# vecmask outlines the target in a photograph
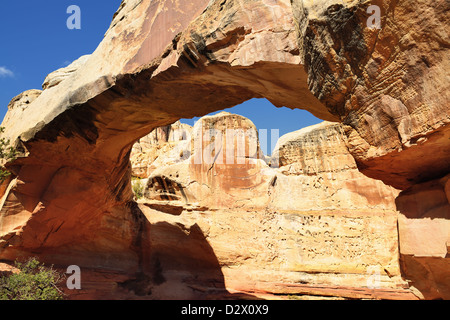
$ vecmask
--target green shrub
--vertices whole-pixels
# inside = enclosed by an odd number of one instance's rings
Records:
[[[138,200],[142,198],[144,195],[144,186],[139,178],[133,178],[132,181],[132,189],[135,196]]]
[[[63,300],[63,294],[57,286],[63,277],[61,274],[51,268],[46,267],[35,258],[31,258],[23,263],[16,261],[15,264],[16,268],[20,270],[20,272],[16,273],[0,278],[0,300]]]

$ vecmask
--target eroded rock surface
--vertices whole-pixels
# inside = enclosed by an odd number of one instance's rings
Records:
[[[444,72],[449,66],[450,61],[448,51],[449,35],[441,21],[449,20],[448,2],[442,1],[405,1],[349,1],[344,4],[331,1],[308,3],[304,1],[293,1],[294,14],[300,27],[299,45],[308,74],[308,86],[317,98],[327,106],[329,111],[338,116],[342,122],[350,127],[347,132],[350,142],[350,150],[363,173],[403,190],[415,183],[441,177],[449,172],[450,155],[448,146],[450,118],[448,84]],[[367,28],[367,15],[366,10],[368,5],[378,5],[381,10],[381,29]]]
[[[169,161],[162,160],[159,167],[142,180],[146,185],[143,199],[138,200],[140,207],[153,226],[168,224],[188,231],[197,226],[217,258],[216,264],[221,271],[229,291],[261,296],[273,294],[286,295],[312,295],[357,298],[367,297],[393,299],[416,298],[407,288],[407,284],[401,277],[398,259],[397,217],[394,200],[400,191],[365,176],[357,170],[356,163],[346,147],[346,137],[340,124],[326,122],[281,137],[271,162],[279,155],[280,168],[269,167],[260,151],[257,130],[251,121],[239,115],[222,112],[215,115],[202,118],[194,125],[190,141],[184,140],[183,149],[160,150],[159,159],[173,159]],[[162,264],[162,270],[169,282],[174,280],[167,270],[181,272],[182,266],[171,263],[172,255],[187,261],[191,255],[198,257],[191,245],[171,249],[167,249],[168,243],[181,243],[181,239],[167,233],[169,229],[155,227],[162,242],[156,241],[154,245]],[[151,132],[149,138],[155,137],[165,127]],[[190,155],[173,162],[180,152]],[[212,156],[208,161],[195,163],[201,157]],[[131,158],[138,158],[138,148],[135,148]],[[332,283],[339,283],[338,289]],[[192,280],[184,279],[185,284]]]
[[[442,178],[449,173],[449,83],[445,72],[449,69],[449,37],[443,21],[449,21],[449,1],[404,0],[366,1],[233,0],[219,1],[196,0],[175,1],[124,0],[112,23],[96,51],[72,72],[63,75],[65,80],[48,87],[24,108],[10,108],[2,124],[7,128],[3,136],[14,142],[22,155],[7,166],[15,175],[1,201],[0,258],[12,260],[21,255],[38,254],[47,262],[64,265],[77,264],[86,268],[120,269],[120,278],[149,273],[154,281],[160,278],[157,260],[146,259],[146,246],[150,238],[148,217],[132,201],[129,158],[133,144],[155,128],[171,124],[181,118],[191,118],[236,105],[251,98],[265,97],[275,105],[306,109],[324,120],[342,122],[349,150],[360,172],[403,190],[428,181]],[[381,29],[367,28],[367,7],[373,3],[381,8]],[[408,268],[410,277],[421,276],[420,265]],[[127,282],[128,288],[136,288],[135,284]],[[304,186],[309,187],[306,176]]]
[[[367,177],[358,171],[356,162],[347,149],[347,139],[341,124],[326,122],[291,133],[281,137],[271,158],[263,155],[259,146],[258,130],[250,120],[238,115],[222,112],[213,116],[202,117],[188,133],[178,122],[172,126],[157,128],[141,140],[153,140],[150,151],[154,153],[153,145],[158,146],[154,162],[148,163],[146,168],[139,167],[149,152],[144,149],[139,152],[142,142],[135,144],[131,155],[132,167],[140,169],[133,171],[133,175],[145,179],[141,182],[146,184],[145,196],[149,199],[158,200],[179,200],[183,202],[213,208],[222,208],[247,207],[263,209],[272,208],[282,210],[303,210],[376,208],[391,210],[395,210],[394,198],[399,194],[397,190],[381,182]],[[175,144],[166,142],[168,134],[160,134],[167,131],[187,138],[180,140]]]
[[[131,155],[132,173],[133,176],[141,178],[148,178],[152,171],[158,168],[158,167],[168,165],[180,160],[180,158],[185,158],[186,155],[180,154],[183,149],[182,145],[187,140],[191,140],[191,135],[192,127],[186,124],[183,124],[178,121],[176,123],[166,126],[157,128],[134,144]],[[170,163],[168,158],[163,156],[168,154],[172,152],[172,159]],[[191,152],[187,148],[186,151]],[[177,155],[175,153],[179,150]]]
[[[402,192],[396,201],[400,213],[398,222],[399,232],[401,261],[406,278],[411,280],[412,285],[418,289],[422,297],[428,299],[450,299],[450,249],[450,174],[443,178],[416,185]]]
[[[43,84],[42,85],[42,89],[45,90],[58,85],[72,74],[78,70],[80,66],[82,66],[89,59],[89,55],[84,55],[70,64],[66,67],[57,70],[48,75],[45,79]]]

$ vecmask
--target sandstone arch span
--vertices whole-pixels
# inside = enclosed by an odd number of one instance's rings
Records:
[[[401,189],[406,189],[417,183],[444,177],[450,170],[448,83],[445,72],[449,68],[448,34],[441,22],[448,20],[448,1],[312,1],[282,0],[172,1],[128,0],[123,2],[103,40],[95,52],[60,82],[46,89],[30,103],[21,105],[20,97],[11,105],[3,124],[7,128],[5,135],[17,144],[23,155],[8,166],[15,176],[2,206],[1,258],[11,259],[21,254],[42,253],[50,260],[65,263],[68,255],[89,266],[120,268],[129,272],[135,271],[140,261],[137,238],[142,234],[142,218],[133,208],[129,174],[129,154],[134,141],[159,126],[233,106],[251,98],[265,97],[275,105],[307,109],[321,119],[344,123],[349,141],[349,148],[363,173]],[[382,30],[366,29],[367,8],[371,3],[382,7]],[[444,212],[438,214],[447,224],[449,216]]]

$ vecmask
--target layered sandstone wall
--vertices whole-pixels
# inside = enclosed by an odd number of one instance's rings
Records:
[[[140,166],[140,158],[154,151],[153,146],[157,145],[157,169],[154,163],[149,164],[145,176],[136,170],[132,174],[145,178],[147,198],[158,200],[182,200],[186,203],[196,203],[213,208],[234,208],[237,200],[240,208],[249,205],[253,208],[287,210],[356,209],[365,208],[391,210],[396,210],[394,200],[399,191],[377,180],[367,177],[358,170],[355,160],[347,149],[348,141],[341,124],[326,122],[290,133],[280,138],[271,157],[264,156],[259,147],[258,130],[250,120],[238,115],[222,112],[213,116],[202,117],[187,135],[188,139],[176,144],[167,144],[164,136],[148,148],[141,149],[142,142],[136,144],[131,155],[132,168]],[[142,140],[153,139],[160,130],[172,130],[185,133],[184,129],[179,130],[180,124],[176,123],[171,127],[157,128]]]
[[[448,1],[407,0],[347,1],[303,1],[235,0],[217,1],[195,0],[172,1],[124,0],[98,49],[75,68],[58,73],[52,86],[44,86],[45,90],[18,97],[20,107],[10,107],[2,124],[6,129],[2,136],[11,140],[20,152],[20,157],[7,165],[15,176],[2,199],[0,241],[0,258],[12,260],[21,255],[39,254],[49,263],[76,264],[88,268],[120,269],[124,275],[151,272],[155,262],[147,260],[143,246],[148,240],[148,218],[135,206],[131,189],[129,157],[134,143],[157,127],[168,125],[182,118],[190,118],[231,107],[249,99],[265,97],[275,105],[306,109],[324,120],[342,122],[349,150],[360,172],[401,190],[444,178],[449,172],[449,90],[445,72],[449,65],[448,33],[442,22],[449,19]],[[420,279],[424,267],[430,274],[443,269],[440,260],[426,258],[426,268],[419,255],[407,249],[407,277]],[[367,7],[372,4],[381,7],[381,29],[367,28]],[[446,297],[445,290],[437,290],[423,298]],[[420,287],[435,287],[433,277],[428,276]],[[298,187],[312,185],[309,177],[300,177]],[[425,215],[405,225],[427,223]],[[195,240],[203,238],[194,227]],[[348,185],[343,190],[354,190],[355,186]],[[438,220],[446,225],[447,218]]]
[[[162,240],[152,241],[152,250],[156,251],[162,266],[162,273],[168,282],[176,281],[173,274],[193,269],[191,259],[205,259],[196,243],[191,244],[198,249],[168,245],[181,242],[176,233],[169,234],[170,228],[157,226],[168,224],[176,229],[191,230],[198,228],[213,251],[225,282],[227,290],[262,296],[270,294],[289,295],[312,295],[351,298],[364,298],[408,299],[416,297],[401,276],[398,257],[397,213],[395,209],[395,199],[399,191],[359,172],[346,146],[346,137],[340,124],[325,122],[281,137],[270,162],[279,162],[280,168],[272,168],[265,161],[259,150],[257,130],[250,120],[238,115],[224,112],[202,118],[194,125],[192,138],[184,147],[191,151],[190,156],[175,163],[171,162],[173,150],[160,151],[161,166],[142,181],[147,184],[143,199],[139,200],[140,207]],[[212,162],[195,163],[199,153],[203,156],[211,155]],[[189,276],[180,282],[186,286],[193,281]],[[180,264],[171,261],[175,256],[185,262]],[[153,291],[163,294],[164,286]],[[237,133],[246,138],[239,141]]]

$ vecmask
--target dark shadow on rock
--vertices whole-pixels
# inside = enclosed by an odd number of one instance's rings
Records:
[[[136,243],[135,249],[139,250],[140,272],[136,274],[134,278],[120,283],[119,287],[132,292],[141,299],[171,300],[184,299],[198,300],[217,299],[257,299],[256,297],[246,294],[232,294],[226,290],[224,275],[221,270],[220,264],[211,246],[198,225],[186,226],[178,223],[160,222],[152,225],[138,208],[139,212],[134,209],[134,215],[140,214],[139,221],[144,224],[141,228],[140,238]]]
[[[450,244],[448,236],[448,228],[450,217],[450,204],[446,191],[449,185],[450,175],[445,177],[416,185],[400,193],[396,200],[396,205],[399,212],[398,225],[399,233],[400,263],[402,276],[421,293],[424,299],[450,299]]]
[[[152,209],[163,212],[169,214],[177,216],[181,215],[181,214],[184,210],[185,209],[181,206],[174,205],[168,204],[147,203],[145,203],[145,204],[145,205]]]

